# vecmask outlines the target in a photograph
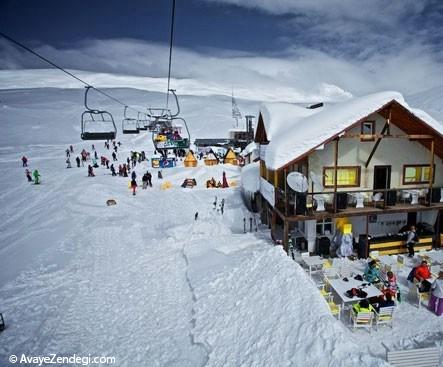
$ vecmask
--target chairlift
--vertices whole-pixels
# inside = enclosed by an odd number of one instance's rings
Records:
[[[139,112],[138,111],[137,120],[139,130],[144,130],[144,131],[148,130],[149,125],[150,121],[147,115],[145,114],[141,114],[145,116],[141,118],[140,117],[141,113]]]
[[[124,118],[122,121],[122,130],[123,134],[139,134],[139,129],[138,120],[134,118],[131,118],[126,115],[126,113],[128,106],[125,106],[124,111]]]
[[[113,117],[109,112],[105,111],[91,109],[87,104],[87,97],[89,90],[92,86],[87,86],[85,92],[84,103],[86,110],[82,113],[81,118],[81,140],[115,140],[117,133],[117,129]]]
[[[0,332],[4,330],[5,328],[5,324],[4,319],[2,313],[0,313]]]

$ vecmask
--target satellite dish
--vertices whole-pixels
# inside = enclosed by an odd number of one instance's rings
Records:
[[[324,189],[322,181],[322,176],[319,175],[311,171],[309,176],[311,180],[314,185],[314,191],[317,192],[322,192]]]
[[[302,174],[298,172],[291,172],[287,177],[287,182],[290,188],[297,192],[307,192],[308,188],[308,182],[306,177]]]

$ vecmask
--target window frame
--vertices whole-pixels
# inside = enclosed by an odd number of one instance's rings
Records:
[[[412,185],[425,184],[429,184],[431,180],[419,181],[409,182],[405,182],[406,174],[406,168],[429,167],[430,170],[430,164],[404,164],[403,167],[402,184],[405,185]],[[435,181],[435,163],[433,167],[433,172],[432,183],[436,182]]]
[[[356,184],[348,185],[341,185],[337,184],[337,188],[339,188],[360,187],[361,181],[361,166],[337,166],[337,174],[340,169],[356,169],[357,171],[357,182]],[[334,188],[334,184],[330,185],[326,185],[326,170],[330,169],[334,170],[334,166],[324,166],[323,169],[323,184],[324,188]]]
[[[361,136],[360,141],[362,142],[366,142],[375,141],[375,137],[376,125],[376,121],[374,120],[367,120],[361,122],[361,128],[360,133],[361,131]],[[371,124],[371,134],[365,134],[364,131],[364,124]]]

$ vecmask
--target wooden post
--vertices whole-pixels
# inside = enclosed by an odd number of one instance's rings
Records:
[[[287,168],[285,168],[284,171],[284,185],[285,203],[285,216],[288,216],[289,214],[289,203],[287,189]]]
[[[441,248],[441,236],[440,232],[441,230],[440,226],[441,214],[442,216],[441,210],[439,210],[437,216],[436,231],[436,236],[435,247]]]
[[[336,213],[337,211],[337,176],[338,156],[338,146],[339,138],[338,136],[335,140],[334,159],[334,191],[333,208],[333,212]]]
[[[434,143],[434,139],[432,139],[431,144],[431,158],[429,174],[430,174],[429,181],[429,201],[428,205],[431,206],[432,202],[432,192],[434,173],[434,149],[435,151]]]
[[[366,244],[366,258],[370,257],[369,256],[369,224],[369,215],[366,215],[366,240],[365,238]]]
[[[288,241],[289,237],[288,239],[289,227],[288,222],[285,218],[284,220],[283,235],[283,246],[285,251],[289,254]]]

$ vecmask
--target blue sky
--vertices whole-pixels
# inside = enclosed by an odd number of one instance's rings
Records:
[[[331,84],[356,95],[383,89],[394,89],[409,94],[443,85],[443,1],[433,0],[177,0],[173,75],[178,78],[190,78],[215,83],[258,85],[265,88],[286,87],[321,89]],[[0,29],[33,47],[68,68],[143,76],[165,77],[170,18],[170,1],[65,0],[61,1],[1,0],[0,5]],[[0,69],[40,68],[44,66],[40,62],[0,40]]]

